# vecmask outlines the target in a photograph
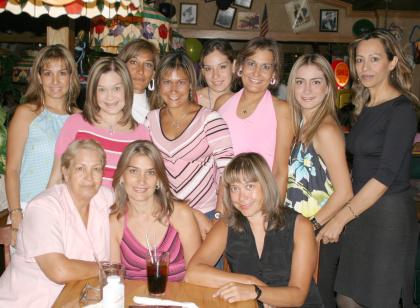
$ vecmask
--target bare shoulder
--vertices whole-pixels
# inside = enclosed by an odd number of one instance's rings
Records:
[[[314,142],[320,144],[326,144],[328,143],[340,141],[340,140],[344,142],[344,137],[340,127],[336,121],[330,116],[327,116],[321,123],[317,130],[316,134],[314,136]]]
[[[215,103],[214,110],[219,110],[232,96],[236,93],[227,93],[225,94],[224,94],[219,97],[218,98]]]
[[[118,217],[116,213],[114,213],[109,216],[109,220],[111,233],[121,239],[122,237],[124,222],[124,218],[122,217]]]
[[[39,112],[34,104],[26,103],[18,106],[15,111],[12,121],[17,123],[18,121],[19,125],[24,125],[24,124],[28,125],[36,118],[39,113]]]
[[[198,96],[202,96],[207,97],[208,91],[207,92],[207,87],[203,87],[205,88],[201,88],[197,90],[197,94]]]
[[[275,110],[278,115],[288,115],[289,117],[290,110],[287,101],[281,100],[274,96],[272,96],[273,105]]]

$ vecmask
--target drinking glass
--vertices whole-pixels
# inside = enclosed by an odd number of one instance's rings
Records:
[[[155,251],[146,257],[147,273],[147,282],[149,294],[154,296],[163,295],[165,291],[168,277],[169,257],[169,252],[157,252]]]
[[[119,263],[102,262],[100,271],[101,275],[100,280],[101,280],[102,294],[103,307],[124,307],[124,283],[125,269],[123,265]]]

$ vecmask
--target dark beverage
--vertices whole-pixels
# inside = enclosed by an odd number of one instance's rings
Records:
[[[147,265],[147,281],[149,293],[154,294],[161,294],[165,292],[167,282],[168,274],[168,265],[164,263],[154,263],[148,262]]]

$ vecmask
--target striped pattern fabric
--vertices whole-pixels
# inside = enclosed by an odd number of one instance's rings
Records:
[[[57,140],[55,151],[57,158],[61,158],[61,156],[67,148],[69,144],[75,140],[81,140],[94,139],[104,148],[106,155],[106,164],[104,172],[102,185],[112,188],[112,179],[119,159],[126,146],[130,143],[136,140],[149,140],[150,138],[147,129],[140,123],[133,131],[125,132],[113,132],[103,128],[96,127],[84,120],[81,114],[74,114],[68,118],[63,127]]]
[[[206,108],[201,108],[197,113],[189,125],[179,137],[173,140],[167,139],[163,133],[160,123],[160,109],[151,111],[148,115],[145,124],[149,129],[150,136],[152,141],[160,151],[164,161],[168,176],[172,193],[179,199],[187,201],[191,207],[206,213],[216,208],[218,181],[225,167],[230,161],[233,156],[233,151],[229,131],[225,122],[220,115],[216,112]]]
[[[135,280],[147,280],[147,273],[146,258],[149,253],[147,248],[142,245],[135,237],[128,227],[126,216],[125,218],[124,227],[122,240],[120,246],[121,263],[125,266],[126,272],[125,278]],[[186,268],[182,246],[178,233],[169,223],[165,236],[157,248],[157,252],[169,252],[169,258],[168,281],[182,281],[185,275]]]

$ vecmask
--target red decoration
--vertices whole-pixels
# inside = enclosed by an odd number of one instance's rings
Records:
[[[69,4],[64,6],[68,14],[80,14],[82,11],[85,4],[82,0],[77,0]]]
[[[332,68],[333,68],[337,86],[339,89],[343,89],[348,83],[350,78],[350,73],[349,66],[343,60],[337,59],[332,62]]]
[[[159,35],[162,39],[166,39],[168,36],[168,29],[165,24],[161,24],[158,29],[159,33]]]

